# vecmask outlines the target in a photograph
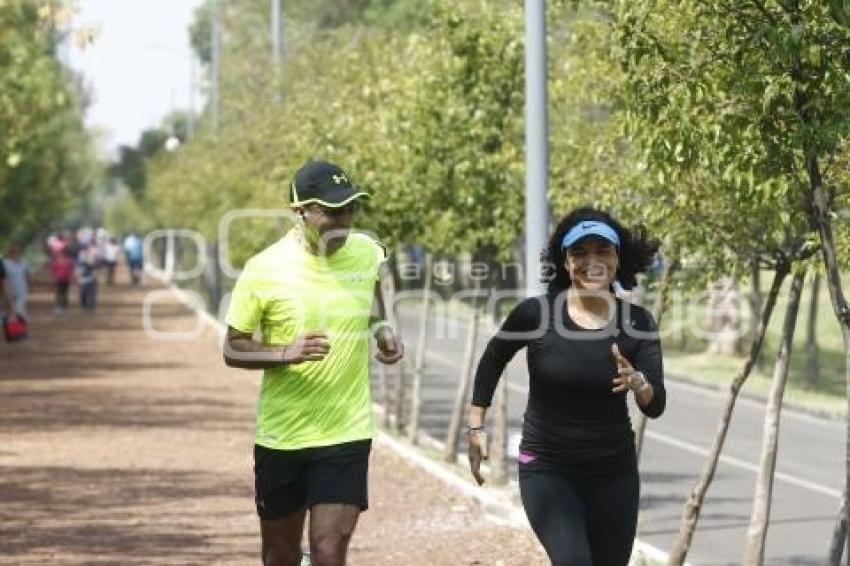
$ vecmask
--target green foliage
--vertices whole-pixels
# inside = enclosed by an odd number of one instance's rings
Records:
[[[361,24],[391,30],[407,30],[426,24],[431,7],[431,0],[283,0],[286,15],[297,23],[311,24],[319,29],[334,29],[349,25]]]
[[[783,257],[798,258],[811,252],[816,240],[806,208],[811,160],[825,162],[836,157],[850,127],[850,77],[845,73],[850,56],[850,29],[841,23],[837,5],[811,0],[794,3],[679,0],[652,2],[621,1],[617,7],[616,54],[626,74],[624,97],[626,131],[640,148],[648,170],[659,178],[658,195],[696,211],[691,220],[702,225],[713,244],[733,251],[732,257],[761,257],[769,261]],[[834,205],[848,189],[832,168],[826,180]],[[846,238],[847,229],[839,229],[840,240]]]
[[[421,226],[412,233],[431,249],[454,253],[492,245],[505,254],[520,235],[523,222],[523,155],[524,59],[522,37],[522,17],[519,11],[479,10],[441,3],[425,42],[415,37],[418,54],[411,109],[409,103],[397,108],[394,122],[399,125],[397,136],[405,151],[405,190],[397,196],[390,218],[404,213]]]
[[[103,224],[111,234],[118,235],[132,231],[143,233],[149,230],[153,227],[150,215],[140,205],[132,193],[125,191],[119,191],[107,199],[104,205]]]
[[[0,240],[7,238],[29,239],[37,231],[61,219],[89,190],[96,180],[98,173],[88,134],[83,125],[82,101],[76,86],[76,78],[55,57],[58,35],[51,22],[43,17],[39,9],[56,4],[29,0],[9,0],[0,3]]]
[[[134,198],[139,199],[143,196],[147,183],[147,171],[148,161],[158,153],[165,150],[165,141],[172,135],[169,128],[151,128],[143,131],[136,146],[129,146],[123,145],[118,148],[119,154],[118,160],[109,168],[111,176],[122,180],[133,193]],[[180,126],[182,118],[176,117],[176,124]],[[181,139],[185,139],[187,135],[183,130]]]
[[[278,79],[269,71],[267,50],[249,23],[262,15],[231,2],[221,13],[227,41],[222,62],[221,127],[217,133],[204,131],[172,155],[159,155],[151,162],[148,195],[159,224],[197,228],[207,236],[215,236],[219,219],[233,208],[285,208],[291,175],[307,159],[317,157],[338,161],[375,197],[361,222],[391,244],[418,240],[443,251],[456,252],[492,244],[505,251],[521,232],[523,171],[522,110],[524,85],[521,12],[501,10],[501,3],[477,2],[470,7],[444,2],[436,5],[428,26],[407,34],[355,25],[290,43],[291,52]],[[281,230],[276,221],[242,221],[231,248],[254,251]]]
[[[205,64],[209,64],[212,59],[212,46],[211,19],[212,11],[210,1],[208,0],[201,4],[195,9],[193,21],[189,28],[190,42],[193,50],[198,58]]]
[[[225,41],[221,78],[221,129],[216,133],[205,131],[172,155],[157,155],[151,170],[152,197],[161,223],[192,226],[213,237],[218,219],[233,208],[285,208],[291,174],[309,157],[337,160],[375,197],[361,222],[393,244],[418,241],[437,251],[456,253],[494,245],[505,256],[523,230],[524,146],[524,67],[522,10],[516,3],[493,1],[427,2],[428,23],[390,29],[372,20],[379,13],[389,21],[391,9],[377,9],[379,2],[363,0],[345,3],[288,1],[285,8],[295,30],[287,36],[287,58],[279,76],[271,69],[266,38],[255,31],[267,25],[268,5],[234,1],[220,4]],[[754,257],[768,265],[789,256],[799,257],[813,235],[800,206],[804,189],[800,139],[811,131],[794,125],[781,72],[769,75],[774,64],[756,57],[746,42],[768,41],[740,30],[727,37],[743,17],[751,4],[686,2],[563,2],[549,3],[551,170],[550,196],[555,217],[578,204],[591,203],[611,210],[628,224],[642,224],[661,237],[666,255],[684,259],[688,284],[700,287],[718,275],[747,273]],[[282,226],[272,221],[246,221],[233,244],[246,254],[276,234]],[[811,64],[826,65],[827,47],[803,50]],[[821,122],[844,120],[842,111],[829,110]],[[406,14],[412,3],[394,2],[392,8]],[[751,64],[747,71],[733,71],[735,60]],[[840,149],[819,139],[809,147]],[[829,169],[831,183],[843,169],[838,165]],[[763,36],[780,41],[782,29]],[[780,60],[782,48],[769,55]],[[775,114],[785,122],[769,122]]]
[[[282,31],[285,50],[291,51],[293,38],[314,38],[317,32],[334,30],[348,26],[366,26],[388,31],[408,31],[426,25],[432,9],[432,0],[280,0],[282,9]],[[229,2],[219,1],[219,13],[230,13],[228,31],[234,31],[244,39],[250,36],[244,29],[233,28],[234,19],[239,19],[243,24],[249,20],[256,27],[250,37],[269,46],[268,34],[256,33],[256,29],[268,30],[270,25],[270,10],[268,2],[246,2],[237,0]],[[190,42],[194,51],[202,62],[209,64],[212,58],[211,25],[211,1],[207,0],[196,8],[194,20],[190,27]]]

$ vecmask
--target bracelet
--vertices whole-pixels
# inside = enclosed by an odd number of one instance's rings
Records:
[[[472,427],[468,427],[468,433],[481,432],[486,431],[486,428],[482,425],[480,426]]]
[[[636,371],[634,375],[638,375],[641,382],[640,386],[636,389],[634,390],[635,392],[639,391],[643,389],[648,385],[650,385],[648,380],[645,375],[641,372],[640,371]]]
[[[378,320],[371,324],[369,328],[372,335],[375,336],[379,330],[385,327],[390,328],[388,329],[393,330],[392,324],[385,320]]]

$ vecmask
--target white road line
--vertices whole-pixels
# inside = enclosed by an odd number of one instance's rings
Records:
[[[842,499],[842,492],[838,490],[789,474],[781,472],[775,472],[776,479],[796,486],[823,494],[834,498],[840,500]],[[652,430],[646,429],[645,434],[649,437],[664,443],[701,456],[708,456],[710,451],[698,446]],[[719,461],[757,474],[759,470],[758,466],[731,456],[721,455]]]

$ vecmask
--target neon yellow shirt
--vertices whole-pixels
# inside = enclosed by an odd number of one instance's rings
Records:
[[[329,257],[316,256],[305,250],[300,229],[295,228],[280,240],[249,260],[235,285],[225,323],[241,332],[253,333],[259,326],[263,343],[269,345],[289,344],[305,332],[322,331],[328,335],[331,350],[323,360],[265,369],[258,401],[256,443],[265,447],[285,450],[330,445],[374,437],[369,383],[368,362],[369,318],[380,264],[385,258],[384,248],[368,236],[352,232],[343,246]]]

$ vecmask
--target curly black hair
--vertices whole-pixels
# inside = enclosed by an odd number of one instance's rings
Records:
[[[565,266],[565,251],[561,246],[564,237],[571,228],[582,221],[600,221],[613,228],[617,233],[620,239],[618,268],[616,274],[616,278],[624,289],[631,290],[637,283],[637,274],[647,270],[660,246],[659,240],[650,239],[643,224],[636,226],[631,231],[627,229],[608,213],[589,206],[583,206],[570,211],[558,224],[550,238],[547,247],[541,254],[541,260],[547,272],[543,277],[543,282],[547,284],[549,292],[560,292],[567,289],[572,283]]]

